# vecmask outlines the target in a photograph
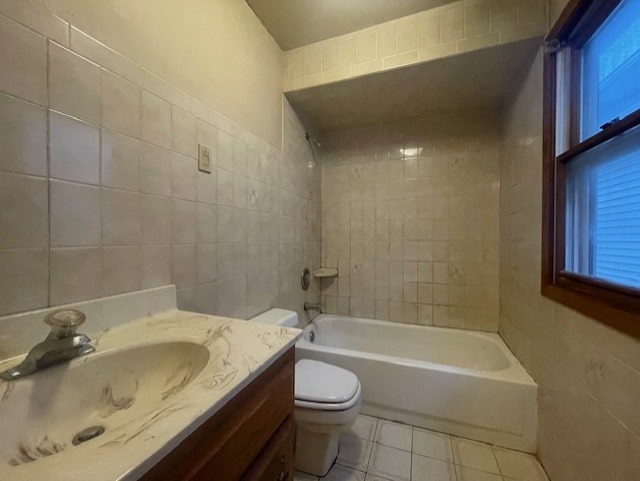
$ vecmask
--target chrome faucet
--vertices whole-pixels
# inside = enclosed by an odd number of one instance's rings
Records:
[[[315,310],[319,312],[320,313],[322,313],[322,308],[320,304],[318,303],[305,302],[304,305],[304,309],[305,311],[310,310]]]
[[[44,318],[44,322],[51,327],[51,331],[45,340],[32,348],[21,363],[0,373],[0,378],[9,381],[29,375],[49,367],[95,351],[94,347],[90,345],[90,340],[85,334],[76,334],[76,330],[86,319],[85,314],[80,311],[72,309],[65,309],[52,312]]]

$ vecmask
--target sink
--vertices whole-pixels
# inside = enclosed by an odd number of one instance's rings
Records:
[[[27,463],[69,449],[76,449],[76,444],[100,442],[101,434],[117,428],[171,403],[174,397],[192,382],[208,363],[209,350],[198,343],[184,341],[140,345],[98,352],[8,383],[0,381],[0,461],[14,466]]]

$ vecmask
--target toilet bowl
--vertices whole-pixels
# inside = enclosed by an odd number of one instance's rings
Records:
[[[357,377],[349,371],[336,366],[318,361],[303,359],[297,362],[295,368],[295,405],[294,414],[297,427],[295,461],[295,469],[320,477],[326,475],[336,459],[338,454],[340,433],[348,430],[356,420],[361,404],[361,386]],[[272,309],[250,320],[252,321],[287,326],[294,326],[298,323],[296,312],[279,309]]]
[[[338,456],[339,434],[348,430],[356,420],[361,404],[361,386],[357,377],[349,371],[332,365],[317,361],[302,359],[297,362],[295,368],[295,408],[294,413],[297,426],[295,465],[297,470],[318,476],[325,476]]]

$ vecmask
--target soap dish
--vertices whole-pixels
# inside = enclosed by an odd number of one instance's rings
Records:
[[[317,268],[319,269],[315,269],[313,273],[315,278],[322,278],[337,277],[338,273],[338,269],[336,268]]]

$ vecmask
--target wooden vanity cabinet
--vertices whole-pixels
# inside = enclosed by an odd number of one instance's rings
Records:
[[[293,481],[293,465],[295,424],[293,415],[294,401],[294,348],[291,348],[178,446],[139,479],[145,481]]]

